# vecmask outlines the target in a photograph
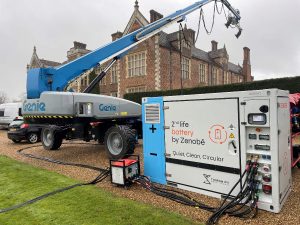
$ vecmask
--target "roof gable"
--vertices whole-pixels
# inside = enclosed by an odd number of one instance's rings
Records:
[[[29,66],[28,64],[27,67],[28,69],[37,68],[42,68],[53,67],[61,65],[61,63],[53,61],[42,59],[39,58],[36,52],[36,48],[34,45],[34,48],[32,56],[30,62]]]
[[[32,56],[30,61],[29,68],[37,68],[41,67],[41,63],[38,56],[36,52],[36,48],[34,45],[34,48]]]
[[[136,2],[134,8],[135,8],[133,13],[123,33],[123,35],[125,35],[131,32],[149,24],[149,22],[142,14],[139,10],[139,7],[137,1]]]

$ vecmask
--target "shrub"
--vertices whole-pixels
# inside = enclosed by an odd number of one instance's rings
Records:
[[[199,87],[183,89],[183,90],[178,89],[162,91],[145,92],[135,93],[129,93],[124,95],[124,98],[141,104],[141,99],[144,97],[170,96],[184,94],[182,95],[198,94],[209,93],[228,92],[239,91],[254,90],[265,89],[276,88],[284,90],[288,90],[292,93],[300,92],[300,76],[298,77],[291,77],[272,79],[257,81],[250,82],[246,83],[237,83],[224,85],[212,86]]]

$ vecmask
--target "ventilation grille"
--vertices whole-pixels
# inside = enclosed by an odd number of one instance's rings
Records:
[[[160,105],[158,104],[146,104],[145,107],[145,123],[149,123],[153,124],[155,123],[157,123],[155,124],[160,123]]]

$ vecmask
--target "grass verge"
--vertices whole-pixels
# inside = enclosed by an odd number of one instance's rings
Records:
[[[73,225],[116,224],[120,225],[149,224],[170,224],[174,225],[179,224],[195,224],[194,222],[178,214],[123,198],[117,197],[110,193],[102,190],[93,186],[83,186],[50,197],[28,206],[12,211],[6,213],[0,214],[0,225],[7,225]],[[15,161],[6,157],[0,156],[0,209],[8,207],[22,202],[56,189],[77,183],[78,181],[56,173],[33,167],[29,165]]]

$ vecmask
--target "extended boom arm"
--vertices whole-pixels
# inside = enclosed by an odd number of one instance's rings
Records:
[[[193,4],[166,17],[152,23],[116,40],[85,55],[77,59],[59,67],[51,68],[37,68],[29,70],[27,76],[27,98],[33,99],[38,98],[43,91],[63,91],[70,81],[77,77],[84,72],[93,68],[98,65],[98,64],[113,58],[117,60],[127,53],[131,48],[143,41],[158,33],[163,29],[170,25],[184,20],[185,16],[207,4],[216,0],[203,0]],[[240,19],[239,12],[232,7],[227,0],[219,0],[233,13],[236,24]]]

